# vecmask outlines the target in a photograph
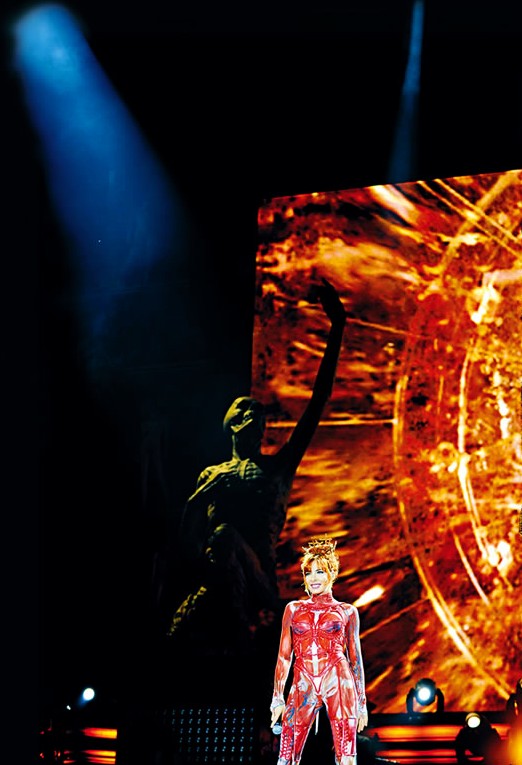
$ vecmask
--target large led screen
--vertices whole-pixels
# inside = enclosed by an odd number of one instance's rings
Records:
[[[522,671],[522,533],[521,522],[522,500],[522,170],[272,198],[259,208],[252,394],[268,406],[268,452],[284,442],[308,400],[328,331],[328,321],[318,302],[309,301],[310,286],[326,278],[338,291],[348,314],[334,387],[318,429],[300,465],[291,492],[286,522],[278,544],[278,581],[283,600],[303,595],[299,561],[302,545],[313,535],[331,535],[337,540],[342,570],[333,594],[358,606],[368,696],[380,713],[406,712],[405,697],[416,680],[430,676],[444,692],[446,710],[502,710]]]

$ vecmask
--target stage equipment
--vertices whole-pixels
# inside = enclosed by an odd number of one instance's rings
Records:
[[[180,762],[197,765],[201,764],[216,765],[223,763],[230,765],[242,765],[253,761],[255,745],[256,731],[255,711],[252,707],[231,705],[187,706],[169,708],[164,711],[162,723],[164,729],[170,731],[170,751],[174,759],[180,757]]]
[[[415,703],[421,708],[430,706],[436,701],[436,713],[442,713],[444,710],[444,696],[442,692],[435,682],[430,678],[422,678],[416,683],[415,687],[411,688],[408,692],[406,700],[406,707],[408,714],[412,715],[421,713],[432,712],[432,710],[415,709]]]
[[[78,701],[78,706],[82,706],[87,703],[93,700],[96,696],[95,690],[91,687],[86,687],[82,692]]]
[[[458,765],[465,765],[469,763],[481,763],[485,765],[507,765],[507,754],[501,738],[498,732],[484,716],[473,711],[466,716],[464,725],[455,738],[455,751]]]
[[[506,711],[509,721],[513,724],[517,724],[518,728],[522,726],[522,677],[517,682],[516,687],[513,693],[511,693],[506,703]]]
[[[506,719],[510,726],[507,745],[508,749],[508,758],[510,765],[522,765],[522,678],[519,678],[513,693],[511,693],[506,703]]]

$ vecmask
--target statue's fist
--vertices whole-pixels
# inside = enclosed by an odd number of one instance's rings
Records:
[[[316,286],[314,291],[320,301],[325,312],[333,324],[335,322],[344,321],[346,317],[346,312],[338,293],[334,286],[324,278],[322,278],[322,284]]]

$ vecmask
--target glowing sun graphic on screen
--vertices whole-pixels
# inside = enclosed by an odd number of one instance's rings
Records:
[[[380,712],[404,712],[407,691],[420,677],[433,677],[444,692],[447,710],[502,710],[522,671],[522,607],[521,603],[522,545],[519,522],[522,507],[522,170],[500,173],[274,198],[260,207],[252,393],[267,405],[270,416],[269,444],[276,447],[292,428],[308,397],[328,330],[321,308],[305,300],[311,284],[325,277],[337,288],[349,314],[333,393],[316,436],[299,469],[291,495],[287,521],[278,547],[280,595],[289,599],[301,594],[297,557],[310,534],[332,534],[338,541],[342,573],[336,585],[336,596],[359,605],[368,696]]]

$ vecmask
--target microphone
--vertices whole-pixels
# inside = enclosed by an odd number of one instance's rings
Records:
[[[280,735],[282,731],[282,727],[281,723],[277,722],[272,726],[272,731],[274,735]]]

